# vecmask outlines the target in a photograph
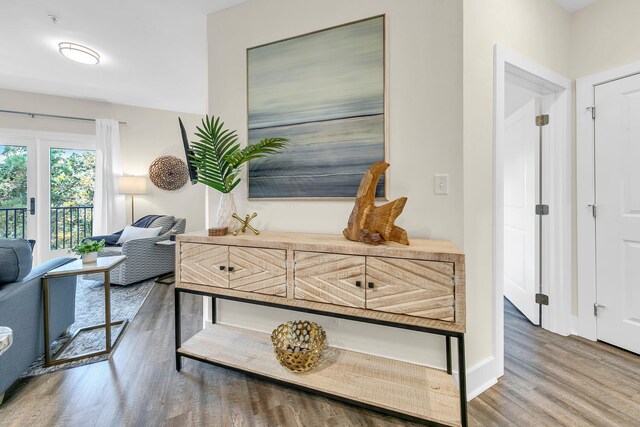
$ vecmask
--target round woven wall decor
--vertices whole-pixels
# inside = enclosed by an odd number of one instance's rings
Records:
[[[174,156],[167,155],[159,157],[152,162],[149,168],[149,177],[153,184],[160,189],[173,191],[182,188],[187,182],[189,177],[188,168],[184,161]]]

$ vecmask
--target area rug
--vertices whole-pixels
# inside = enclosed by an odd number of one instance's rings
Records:
[[[53,353],[66,343],[75,332],[84,327],[104,323],[104,286],[102,281],[86,280],[78,277],[76,296],[76,321],[69,329],[69,333],[56,341],[52,346]],[[112,321],[127,319],[131,322],[148,296],[155,283],[154,279],[127,286],[111,285],[111,317]],[[76,355],[103,350],[105,346],[105,330],[103,328],[80,332],[70,345],[56,358],[68,358]],[[44,366],[44,355],[36,360],[20,378],[26,378],[107,360],[110,355],[106,354],[46,368]],[[112,340],[114,344],[122,326],[112,326]]]

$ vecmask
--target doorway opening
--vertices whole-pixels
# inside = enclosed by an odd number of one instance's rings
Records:
[[[571,195],[570,80],[537,64],[522,56],[496,44],[494,51],[494,211],[493,271],[494,283],[494,348],[497,376],[502,376],[504,371],[504,300],[505,296],[533,323],[564,336],[571,332]]]

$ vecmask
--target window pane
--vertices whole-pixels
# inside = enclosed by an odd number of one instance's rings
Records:
[[[52,250],[71,248],[78,245],[84,238],[92,235],[93,225],[93,203],[95,180],[95,150],[76,150],[51,148],[50,153],[50,193],[51,207],[50,211],[51,235],[51,241],[50,245]]]
[[[5,238],[26,238],[27,229],[26,218],[27,196],[27,148],[23,146],[18,146],[0,145],[0,237]]]

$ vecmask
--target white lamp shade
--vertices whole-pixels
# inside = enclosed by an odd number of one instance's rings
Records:
[[[128,195],[133,194],[146,194],[146,186],[147,182],[146,177],[140,176],[123,176],[119,178],[119,193]]]

